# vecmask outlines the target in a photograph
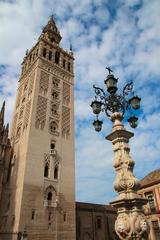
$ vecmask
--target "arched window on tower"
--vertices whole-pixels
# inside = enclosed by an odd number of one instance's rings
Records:
[[[56,165],[54,169],[54,179],[58,179],[58,165]]]
[[[51,107],[51,113],[52,117],[53,115],[57,115],[58,111],[58,105],[54,104],[52,104]]]
[[[55,149],[55,143],[52,143],[51,141],[50,147],[52,150]]]
[[[52,53],[53,52],[49,51],[49,60],[52,60]]]
[[[65,68],[66,64],[66,60],[64,58],[63,60],[63,68]]]
[[[58,129],[58,126],[56,122],[54,121],[53,120],[50,124],[50,132],[54,134],[54,132],[55,134]]]
[[[44,169],[44,177],[48,177],[49,175],[49,166],[47,162]]]
[[[50,39],[52,43],[56,40],[52,37],[51,39]]]
[[[70,73],[71,69],[71,65],[69,61],[68,63],[68,70]]]
[[[54,78],[53,79],[52,81],[53,87],[58,88],[59,86],[59,80]]]
[[[60,54],[58,51],[56,51],[55,56],[55,63],[58,64],[59,64]]]
[[[45,59],[46,55],[47,52],[45,47],[43,50],[43,56]]]
[[[44,206],[49,207],[56,207],[56,203],[57,195],[56,191],[52,185],[51,185],[47,187],[44,193]]]
[[[52,91],[51,96],[52,96],[52,100],[56,100],[57,102],[58,99],[58,95],[59,97],[58,92],[54,91]]]

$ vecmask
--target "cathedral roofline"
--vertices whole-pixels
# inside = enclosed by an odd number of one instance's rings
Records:
[[[116,212],[116,208],[115,208],[110,205],[98,204],[92,203],[80,202],[76,202],[76,208],[78,208],[84,210],[91,210],[98,211],[96,210],[101,211],[108,211],[117,213]]]
[[[151,172],[144,177],[140,182],[140,188],[143,189],[141,188],[152,186],[154,184],[160,183],[160,168],[158,169],[157,169]]]

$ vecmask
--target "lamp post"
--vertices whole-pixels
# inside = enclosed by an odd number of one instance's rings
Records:
[[[114,150],[115,156],[113,164],[116,172],[116,176],[114,184],[114,189],[118,192],[118,196],[111,203],[117,210],[117,218],[115,224],[115,230],[120,239],[125,240],[138,240],[147,239],[149,231],[149,227],[142,209],[143,205],[147,203],[146,199],[137,194],[137,190],[139,189],[139,182],[133,174],[134,162],[130,155],[129,140],[134,134],[130,132],[125,129],[122,123],[126,113],[130,114],[128,121],[132,128],[136,128],[138,123],[138,117],[132,114],[140,108],[140,103],[141,99],[137,96],[134,96],[133,87],[133,82],[126,84],[121,94],[117,94],[117,85],[118,79],[114,77],[113,72],[110,68],[107,68],[109,72],[105,81],[104,82],[107,88],[107,92],[100,88],[93,85],[95,92],[95,100],[91,104],[92,109],[94,114],[96,115],[96,119],[93,123],[94,127],[97,132],[101,131],[103,122],[98,119],[99,113],[104,112],[113,123],[113,127],[112,132],[105,138],[112,142]]]

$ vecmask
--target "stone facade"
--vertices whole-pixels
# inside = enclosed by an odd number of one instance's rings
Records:
[[[22,71],[20,76],[12,124],[11,135],[11,143],[13,147],[13,154],[7,183],[4,187],[1,201],[0,222],[0,239],[7,240],[23,239],[34,240],[52,240],[56,239],[75,240],[75,170],[74,147],[74,100],[73,91],[74,85],[73,62],[74,60],[72,51],[64,51],[60,46],[61,37],[53,18],[51,17],[48,22],[34,47],[28,52],[27,52],[22,64]],[[0,176],[4,179],[1,169]],[[4,134],[8,131],[5,128]],[[7,140],[5,139],[5,145]]]
[[[115,209],[109,205],[104,205],[94,204],[88,203],[76,202],[76,240],[116,240],[120,239],[116,236],[114,229],[114,223],[117,215],[116,213],[116,209]]]
[[[150,233],[149,240],[159,240],[160,238],[160,169],[158,169],[150,173],[140,181],[140,187],[139,194],[148,199],[148,203],[144,206],[144,210],[145,214],[147,217],[150,227]]]

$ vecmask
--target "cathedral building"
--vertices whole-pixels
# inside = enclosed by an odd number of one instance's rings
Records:
[[[117,216],[116,211],[117,210],[110,205],[106,205],[96,204],[90,203],[76,202],[76,240],[119,240],[119,239],[115,232],[114,228],[114,224]]]
[[[2,196],[2,192],[3,186],[5,186],[9,179],[9,171],[12,155],[12,151],[13,153],[11,146],[10,141],[8,137],[9,126],[8,123],[6,127],[4,124],[4,120],[5,106],[5,101],[2,106],[2,108],[0,112],[0,201],[1,203]],[[0,206],[1,208],[1,204]]]
[[[56,239],[75,240],[75,172],[74,141],[74,97],[73,93],[74,83],[73,63],[74,59],[72,51],[64,51],[60,46],[61,36],[57,28],[53,17],[51,17],[42,32],[37,42],[30,51],[27,52],[22,64],[22,71],[20,75],[11,130],[11,142],[13,149],[12,157],[9,163],[4,161],[4,149],[7,155],[11,148],[8,139],[8,127],[3,126],[4,105],[0,114],[0,198],[0,239],[7,240],[27,239],[30,240],[52,240]]]
[[[150,226],[150,233],[149,240],[159,240],[160,238],[160,169],[156,169],[145,176],[140,182],[140,187],[139,194],[144,197],[148,199],[148,203],[144,206],[144,212],[147,218],[148,222]]]

